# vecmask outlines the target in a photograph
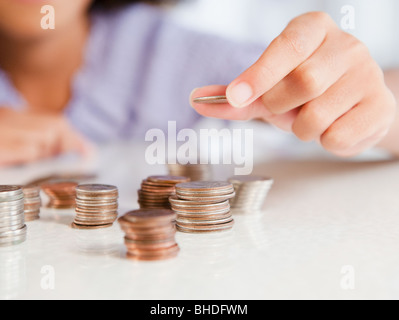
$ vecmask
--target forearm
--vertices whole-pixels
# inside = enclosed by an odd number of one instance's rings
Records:
[[[394,155],[399,157],[399,110],[396,115],[395,121],[388,134],[379,144],[379,147],[383,148],[389,151]],[[393,69],[385,72],[386,84],[391,90],[395,96],[396,99],[399,103],[399,69]]]

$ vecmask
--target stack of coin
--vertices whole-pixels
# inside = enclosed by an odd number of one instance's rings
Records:
[[[24,199],[24,207],[25,221],[31,221],[36,220],[40,218],[40,210],[41,206],[40,187],[37,185],[29,185],[23,187]]]
[[[212,180],[212,166],[205,164],[188,164],[184,165],[180,164],[168,164],[169,175],[184,176],[190,178],[190,181],[208,181]]]
[[[267,196],[274,182],[274,180],[270,178],[263,177],[249,176],[238,176],[228,179],[234,186],[236,194],[235,198],[231,200],[231,207],[236,210],[246,212],[257,212],[261,210],[265,202]]]
[[[24,218],[24,196],[22,188],[19,186],[0,186],[0,246],[15,245],[24,242],[26,239],[27,229]]]
[[[77,184],[76,182],[53,182],[51,183],[41,184],[41,188],[49,198],[49,202],[47,205],[48,208],[55,209],[71,209],[75,207],[75,199],[76,191],[75,191]]]
[[[172,210],[160,209],[141,209],[129,212],[119,219],[120,226],[125,233],[125,244],[127,248],[127,257],[136,260],[161,260],[176,257],[179,251],[179,247],[175,240],[176,229],[174,222],[176,218],[176,214]]]
[[[142,181],[141,188],[138,192],[138,202],[141,208],[147,208],[154,209],[158,208],[162,209],[170,209],[169,197],[175,194],[175,185],[181,183],[190,181],[190,179],[183,176],[152,176]]]
[[[169,197],[172,208],[177,214],[176,226],[179,231],[190,233],[201,233],[222,231],[231,229],[234,223],[230,210],[230,205],[229,200],[235,196],[234,188],[232,184],[227,182],[200,182],[183,183],[176,186],[176,196]]]
[[[112,226],[118,215],[118,190],[115,186],[99,184],[84,184],[76,187],[76,206],[75,210],[76,214],[72,227],[78,229],[96,229],[110,227]]]

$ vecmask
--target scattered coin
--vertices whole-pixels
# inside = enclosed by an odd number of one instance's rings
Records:
[[[57,182],[42,184],[41,188],[44,192],[49,198],[49,202],[47,205],[48,208],[55,209],[71,209],[75,207],[76,186],[79,185],[75,182],[63,181],[65,182]]]
[[[232,229],[234,222],[230,210],[230,205],[229,200],[235,196],[234,186],[231,183],[222,181],[197,181],[195,182],[183,183],[176,185],[176,195],[169,198],[172,208],[177,215],[176,223],[177,229],[182,232],[193,233],[218,232]]]
[[[15,245],[23,242],[26,240],[27,228],[25,224],[24,213],[24,195],[22,187],[18,186],[6,186],[2,185],[0,188],[0,246],[4,246]]]
[[[55,174],[39,178],[32,181],[27,184],[32,185],[39,185],[50,183],[66,181],[76,181],[80,183],[87,182],[93,180],[97,178],[97,174],[95,174],[73,173],[64,173],[60,174]]]
[[[256,212],[261,210],[265,202],[267,196],[274,182],[272,178],[265,177],[249,176],[237,176],[229,179],[229,180],[233,185],[236,193],[236,197],[230,200],[232,209],[233,209],[245,212]]]
[[[84,184],[76,187],[76,197],[75,201],[76,205],[75,212],[75,218],[72,227],[78,229],[95,229],[111,227],[117,218],[118,216],[118,191],[117,187],[111,185],[97,184]]]
[[[194,104],[195,103],[202,104],[227,104],[229,103],[227,99],[227,97],[222,95],[223,96],[214,96],[200,97],[193,99]]]
[[[141,188],[138,192],[138,202],[141,208],[154,208],[152,209],[161,208],[170,209],[169,197],[175,194],[175,185],[184,182],[190,181],[189,178],[182,176],[171,176],[168,175],[164,176],[151,176],[146,179],[142,181]]]
[[[127,258],[135,260],[162,260],[176,257],[180,249],[175,240],[176,229],[175,224],[176,215],[172,210],[162,209],[141,209],[128,212],[118,220],[122,230],[125,232],[125,243],[127,250]]]

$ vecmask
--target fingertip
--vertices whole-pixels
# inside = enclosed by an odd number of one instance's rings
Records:
[[[231,106],[235,107],[236,108],[244,108],[251,104],[254,94],[253,88],[252,87],[248,82],[242,81],[243,82],[233,83],[227,88],[226,93],[227,98]]]
[[[199,88],[196,88],[192,90],[189,97],[189,102],[191,106],[191,107],[195,108],[194,105],[194,99]]]

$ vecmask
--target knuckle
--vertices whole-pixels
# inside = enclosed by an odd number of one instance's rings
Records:
[[[317,76],[317,72],[314,68],[307,66],[309,67],[304,67],[296,70],[293,74],[294,82],[298,88],[309,100],[318,96],[322,93],[322,87],[320,82]]]
[[[345,33],[345,36],[346,34],[348,44],[352,49],[355,53],[357,57],[364,55],[363,56],[371,57],[369,49],[366,44],[359,40],[351,34]]]
[[[309,141],[313,140],[318,137],[324,132],[325,128],[325,117],[323,113],[317,108],[311,104],[306,104],[308,105],[303,106],[296,119],[293,125],[293,131],[298,138],[303,141]]]
[[[335,154],[340,153],[351,148],[353,144],[352,143],[350,139],[339,130],[330,128],[321,136],[321,140],[320,140],[323,147],[328,151],[335,153]]]
[[[329,14],[323,11],[315,11],[307,14],[308,17],[320,23],[326,24],[330,24],[333,23],[333,20]]]
[[[305,43],[302,35],[296,31],[292,29],[283,32],[277,39],[279,41],[285,46],[292,50],[296,53],[301,56],[304,54],[305,50]]]
[[[304,124],[299,121],[295,121],[292,127],[292,130],[296,137],[302,141],[307,142],[311,141],[315,138],[315,134]]]
[[[388,89],[386,89],[386,99],[384,104],[383,105],[384,109],[386,109],[386,112],[385,110],[388,120],[388,122],[391,124],[394,120],[398,110],[397,102],[395,97],[393,93]]]

